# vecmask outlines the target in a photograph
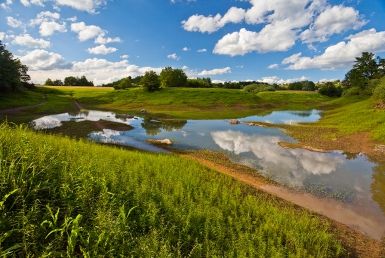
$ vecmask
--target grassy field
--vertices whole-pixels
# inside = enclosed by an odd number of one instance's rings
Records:
[[[31,257],[120,257],[283,257],[338,257],[344,255],[344,250],[326,222],[321,222],[313,215],[240,183],[190,160],[173,155],[151,154],[125,150],[31,131],[20,126],[13,128],[3,123],[0,127],[0,256]]]

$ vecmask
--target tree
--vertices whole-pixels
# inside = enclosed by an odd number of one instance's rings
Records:
[[[342,89],[340,87],[336,87],[332,82],[327,82],[320,87],[318,92],[323,95],[325,95],[331,97],[340,97],[342,93]]]
[[[132,85],[130,78],[123,78],[120,82],[119,84],[114,86],[114,89],[123,89],[130,88]]]
[[[56,86],[63,86],[63,82],[61,80],[57,79],[54,81],[53,80],[53,85]]]
[[[187,77],[183,70],[179,69],[174,69],[171,67],[165,67],[161,72],[159,77],[161,82],[162,87],[186,87],[187,85]]]
[[[385,75],[385,60],[379,57],[375,58],[374,54],[367,52],[363,52],[361,57],[357,57],[352,69],[345,75],[344,83],[348,88],[355,87],[359,87],[363,92],[368,86],[368,82],[373,79],[379,79]]]
[[[68,76],[70,77],[66,77],[64,80],[64,85],[67,86],[76,86],[77,84],[77,78],[73,76]]]
[[[141,80],[140,83],[144,89],[145,88],[147,90],[154,90],[159,89],[161,84],[160,81],[159,76],[155,71],[149,70],[151,71],[147,71]]]
[[[0,91],[6,92],[9,91],[13,91],[25,87],[29,88],[31,85],[26,82],[30,80],[30,76],[27,74],[28,70],[27,66],[21,64],[20,60],[13,57],[12,53],[5,49],[5,45],[2,44],[0,39]]]
[[[43,85],[49,86],[53,86],[54,85],[53,81],[49,78],[45,81],[45,84]]]

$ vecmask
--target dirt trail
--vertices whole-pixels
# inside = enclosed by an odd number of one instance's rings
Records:
[[[41,106],[47,101],[45,95],[40,103],[34,105],[30,105],[15,107],[3,109],[0,109],[0,114],[11,114],[16,113],[20,111],[25,109],[30,108]]]

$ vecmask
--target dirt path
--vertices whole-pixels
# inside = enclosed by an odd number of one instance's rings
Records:
[[[75,98],[72,98],[75,105],[81,110],[81,109],[85,109],[85,107],[78,102]]]
[[[20,111],[25,109],[30,108],[41,106],[47,101],[45,95],[40,103],[33,105],[29,105],[16,107],[3,109],[0,109],[0,114],[11,114],[16,113]]]

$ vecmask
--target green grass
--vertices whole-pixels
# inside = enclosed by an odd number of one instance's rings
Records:
[[[1,124],[0,132],[0,256],[20,257],[162,257],[337,257],[344,254],[342,246],[329,231],[329,225],[318,220],[315,216],[255,190],[190,160],[173,155],[141,153],[55,136],[30,131],[20,126],[13,128],[6,124]]]
[[[22,106],[29,105],[34,105],[38,104],[43,101],[43,99],[44,95],[40,92],[32,91],[21,91],[21,92],[3,93],[0,94],[0,109],[7,108]]]

